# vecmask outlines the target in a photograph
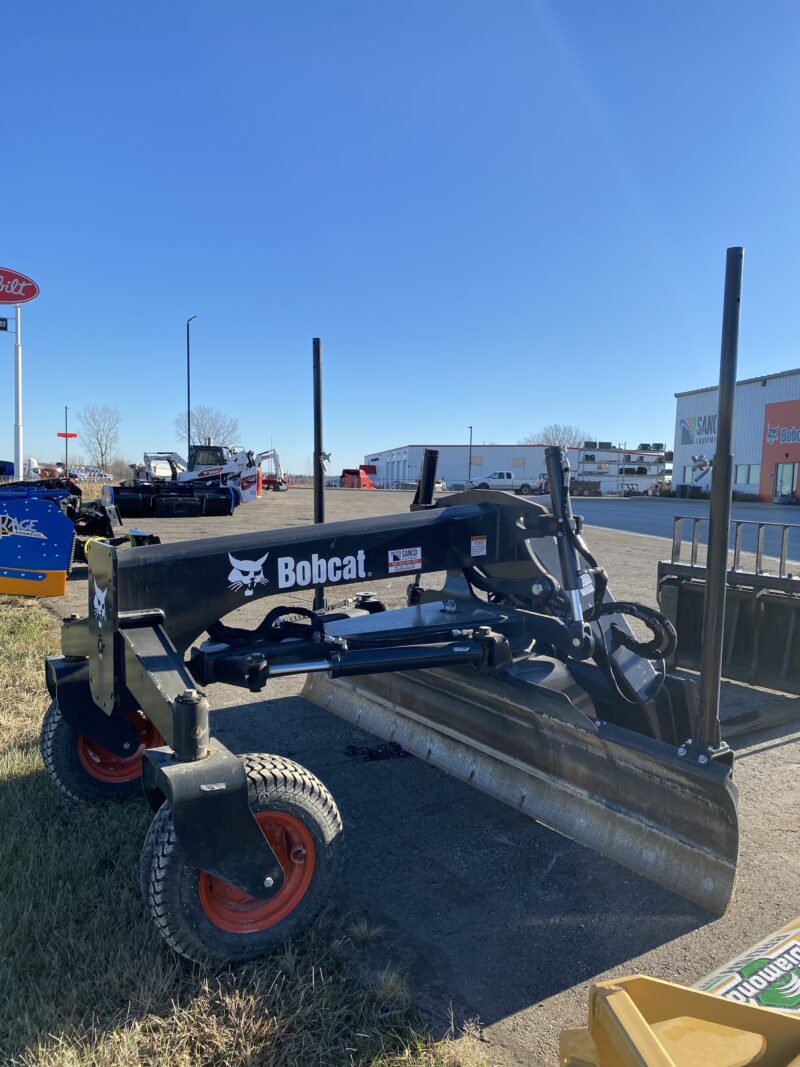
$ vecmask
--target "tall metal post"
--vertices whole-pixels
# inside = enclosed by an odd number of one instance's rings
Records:
[[[24,456],[23,451],[22,398],[21,314],[21,307],[18,303],[15,307],[16,313],[15,355],[15,415],[14,438],[14,457],[15,479],[20,481],[23,477]]]
[[[741,246],[727,249],[721,348],[719,394],[716,441],[709,512],[709,526],[701,660],[699,745],[703,748],[717,748],[721,741],[719,714],[721,669],[723,648],[733,461],[732,437],[738,353],[738,338],[744,250]]]
[[[313,337],[313,425],[314,442],[313,465],[314,523],[324,523],[324,495],[325,457],[323,449],[322,402],[321,340]],[[314,610],[324,609],[326,603],[324,587],[316,587],[314,594]]]
[[[69,477],[68,450],[68,442],[69,438],[68,433],[68,408],[65,404],[64,413],[65,411],[65,467],[64,476],[67,480]]]
[[[471,424],[469,427],[469,444],[468,463],[467,480],[465,485],[465,489],[469,489],[469,482],[471,478],[471,469],[472,447],[472,442],[473,428]]]
[[[189,455],[191,443],[191,401],[190,378],[190,324],[197,316],[193,314],[186,322],[186,356],[187,380],[187,464],[189,461]]]

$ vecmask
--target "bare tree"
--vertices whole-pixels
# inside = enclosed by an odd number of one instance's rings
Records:
[[[528,435],[521,439],[520,444],[541,444],[557,446],[565,448],[582,446],[585,441],[590,439],[591,435],[579,427],[573,425],[559,424],[547,424],[537,433]]]
[[[117,456],[110,462],[110,472],[113,478],[121,482],[131,479],[131,473],[130,464],[121,457]]]
[[[105,471],[111,453],[118,445],[121,414],[118,408],[107,405],[88,405],[78,414],[78,419],[83,429],[82,442],[89,454],[92,463]]]
[[[225,414],[219,410],[205,405],[199,405],[191,410],[191,444],[203,444],[210,440],[212,444],[230,447],[238,443],[239,429],[238,420]],[[184,443],[187,438],[187,417],[185,411],[175,418],[174,424],[177,437]]]

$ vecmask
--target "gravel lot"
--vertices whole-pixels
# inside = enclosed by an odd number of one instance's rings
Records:
[[[689,984],[800,911],[800,856],[796,782],[800,768],[800,721],[735,739],[742,833],[740,878],[734,904],[719,920],[413,758],[383,758],[380,743],[300,699],[301,678],[271,683],[269,702],[223,685],[210,690],[216,734],[235,751],[271,751],[291,756],[318,774],[333,792],[342,810],[348,841],[348,858],[342,890],[342,907],[367,914],[386,931],[375,955],[403,965],[434,1028],[445,1029],[451,1009],[456,1019],[479,1018],[490,1064],[554,1064],[560,1028],[584,1023],[589,983],[600,977],[642,971]],[[586,539],[610,575],[615,595],[655,603],[656,561],[669,555],[664,539],[589,527]],[[239,509],[233,518],[140,522],[167,541],[312,522],[312,492],[296,489]],[[412,494],[334,490],[325,497],[328,519],[406,511]],[[739,717],[769,701],[779,713],[792,714],[796,699],[724,682],[724,704]],[[67,598],[48,602],[56,614],[86,613],[85,568],[76,567]],[[373,586],[391,604],[402,603],[407,580],[402,578]],[[264,604],[235,613],[251,625],[264,614]]]

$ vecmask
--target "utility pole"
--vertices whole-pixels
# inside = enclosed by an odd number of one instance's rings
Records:
[[[471,469],[472,445],[473,425],[468,426],[469,432],[469,444],[468,467],[467,478],[465,486],[465,490],[469,488],[469,482],[471,478]]]
[[[65,467],[64,476],[67,480],[69,477],[68,450],[68,442],[69,438],[68,425],[68,408],[65,404],[64,413],[65,411]]]

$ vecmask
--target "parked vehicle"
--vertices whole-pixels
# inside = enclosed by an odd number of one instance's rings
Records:
[[[376,488],[373,484],[370,475],[375,473],[375,467],[363,464],[356,468],[346,468],[342,470],[339,480],[339,487],[371,490]]]
[[[531,495],[537,483],[528,478],[519,478],[511,471],[495,471],[484,477],[470,480],[469,489],[496,489],[510,491],[520,495]]]
[[[570,493],[574,496],[602,496],[601,484],[599,480],[573,479],[570,482]]]

